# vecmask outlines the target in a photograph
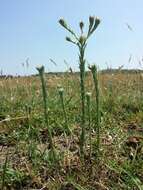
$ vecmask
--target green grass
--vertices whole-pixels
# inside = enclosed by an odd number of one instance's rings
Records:
[[[130,81],[126,80],[126,74],[117,73],[113,75],[109,74],[101,74],[99,80],[102,93],[100,99],[101,118],[100,141],[101,147],[100,158],[100,162],[96,163],[96,149],[92,148],[92,155],[89,148],[93,147],[96,140],[96,131],[94,127],[96,123],[96,97],[94,91],[94,85],[91,73],[86,74],[87,79],[85,85],[86,89],[91,92],[90,99],[90,103],[86,104],[86,124],[85,122],[86,138],[85,154],[84,163],[80,158],[80,152],[79,145],[81,129],[79,126],[81,122],[80,113],[80,92],[79,88],[78,75],[65,73],[57,77],[46,75],[45,80],[48,85],[48,113],[49,125],[51,129],[52,136],[57,158],[56,163],[52,161],[49,143],[49,139],[44,113],[42,92],[40,89],[40,79],[36,77],[22,78],[17,78],[6,80],[1,80],[2,84],[2,92],[0,95],[1,102],[0,113],[0,146],[1,150],[0,159],[1,164],[0,172],[2,177],[0,180],[2,189],[10,189],[39,188],[46,187],[50,189],[60,189],[64,188],[81,189],[126,189],[142,189],[143,179],[142,180],[143,166],[143,100],[139,93],[137,93],[138,87],[132,84],[139,83],[138,76],[130,74]],[[64,87],[64,103],[68,125],[73,133],[65,135],[65,119],[57,86],[60,84]],[[131,85],[127,88],[129,81]],[[12,99],[9,98],[13,95]]]

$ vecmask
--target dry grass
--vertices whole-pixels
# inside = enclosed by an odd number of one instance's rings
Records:
[[[109,73],[100,74],[101,108],[102,117],[101,120],[101,148],[102,146],[100,161],[98,166],[93,153],[91,160],[89,160],[89,143],[87,140],[86,149],[86,153],[84,162],[80,161],[79,152],[80,117],[79,79],[77,74],[47,75],[46,81],[49,99],[49,121],[52,128],[53,139],[59,159],[57,163],[53,163],[49,157],[47,129],[43,121],[43,115],[42,98],[39,79],[37,76],[8,79],[0,79],[0,87],[1,89],[0,96],[0,172],[3,176],[3,166],[5,162],[7,153],[8,157],[7,169],[5,175],[5,189],[37,189],[62,190],[87,189],[112,190],[131,189],[138,190],[143,188],[143,134],[143,107],[142,84],[142,75],[137,73],[136,74],[117,72],[119,73],[107,74]],[[59,85],[65,88],[65,102],[69,124],[73,132],[72,136],[65,136],[63,129],[64,121],[61,114],[61,110],[57,88]],[[95,102],[95,95],[90,72],[86,77],[86,90],[92,92],[92,104],[91,108],[92,126],[94,123],[96,114],[94,106]],[[30,107],[30,115],[27,115],[26,107]],[[95,134],[92,130],[92,141],[94,142],[95,138]],[[86,130],[88,136],[88,127]]]

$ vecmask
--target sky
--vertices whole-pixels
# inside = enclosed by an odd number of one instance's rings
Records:
[[[123,65],[126,68],[137,68],[141,67],[139,63],[143,56],[143,0],[66,0],[0,0],[0,68],[3,72],[3,74],[24,75],[37,73],[35,68],[40,65],[44,65],[47,72],[60,71],[67,71],[69,66],[75,71],[79,69],[78,58],[78,49],[74,46],[66,41],[65,38],[69,34],[59,25],[58,20],[63,17],[75,31],[79,32],[78,22],[82,20],[84,21],[87,29],[88,23],[88,19],[90,15],[98,16],[101,20],[101,24],[88,42],[86,53],[86,59],[88,64],[96,63],[100,69],[104,69],[108,67],[117,68]],[[49,59],[53,59],[57,64],[55,66]],[[28,69],[24,64],[28,60],[29,65]],[[69,64],[67,65],[64,60]]]

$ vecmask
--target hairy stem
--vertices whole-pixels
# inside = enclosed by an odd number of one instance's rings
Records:
[[[85,52],[85,45],[81,45],[79,48],[80,53],[79,57],[80,71],[80,83],[81,99],[81,129],[82,129],[80,137],[80,152],[82,156],[84,152],[85,136],[85,60],[84,56]]]
[[[100,107],[99,92],[99,88],[98,75],[97,68],[94,64],[91,68],[91,70],[93,78],[95,88],[96,100],[96,115],[97,113],[96,118],[96,126],[97,140],[97,144],[96,142],[97,147],[97,151],[99,154],[100,148]]]
[[[91,122],[91,93],[86,93],[87,106],[87,110],[88,122],[89,136],[89,137],[90,150],[89,155],[91,159],[92,151],[92,143],[91,139],[92,141],[91,137],[92,133]]]
[[[71,132],[69,128],[67,115],[64,102],[64,98],[63,94],[64,92],[62,87],[60,90],[59,88],[59,93],[62,107],[63,111],[64,118],[65,122],[66,133],[68,134],[72,133]]]
[[[44,68],[43,66],[39,68],[36,69],[39,71],[39,75],[41,80],[42,87],[43,101],[44,110],[45,122],[47,126],[48,135],[49,139],[49,145],[54,155],[54,146],[52,138],[51,130],[49,126],[48,114],[47,105],[47,95],[46,86],[44,78]]]

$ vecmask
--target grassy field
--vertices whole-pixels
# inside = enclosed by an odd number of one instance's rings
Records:
[[[100,145],[98,154],[97,152],[97,133],[96,129],[97,125],[96,95],[94,85],[91,72],[85,73],[85,87],[87,94],[85,102],[85,125],[84,154],[81,155],[80,149],[81,117],[80,78],[78,74],[66,73],[57,75],[47,74],[45,76],[46,90],[48,94],[47,100],[48,124],[45,120],[42,90],[39,76],[24,77],[16,78],[0,79],[0,175],[0,185],[2,190],[6,189],[10,189],[18,190],[22,189],[61,190],[143,190],[143,74],[136,72],[134,73],[117,71],[119,72],[99,73],[100,109],[99,107],[100,117]],[[53,153],[50,146],[49,131],[49,127],[51,133],[55,156],[53,158]],[[67,128],[71,130],[67,134]]]

